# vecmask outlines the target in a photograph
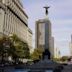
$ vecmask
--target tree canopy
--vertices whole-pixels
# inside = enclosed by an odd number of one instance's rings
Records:
[[[41,48],[35,48],[33,53],[31,55],[32,60],[40,60],[42,57],[43,49]]]
[[[29,58],[29,53],[30,55],[29,51],[29,48],[27,43],[22,41],[22,40],[19,39],[16,35],[12,35],[10,38],[12,41],[15,48],[15,55],[13,55],[19,58]]]
[[[9,56],[10,56],[15,60],[16,59],[20,59],[21,57],[21,59],[25,58],[29,58],[30,56],[29,48],[27,43],[22,41],[21,39],[20,41],[20,37],[19,39],[15,34],[11,36],[6,36],[0,37],[0,56],[3,56],[4,52],[6,51],[8,55]],[[5,49],[6,49],[6,50],[5,51]]]

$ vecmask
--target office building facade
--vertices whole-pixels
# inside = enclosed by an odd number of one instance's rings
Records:
[[[27,40],[30,51],[31,54],[32,52],[32,42],[33,38],[32,40],[33,35],[32,31],[29,27],[28,29],[27,38],[28,42]]]
[[[19,38],[25,42],[31,43],[29,42],[28,41],[28,37],[27,39],[28,35],[27,35],[29,30],[28,23],[28,16],[25,12],[23,8],[23,6],[21,2],[19,1],[21,0],[0,0],[0,34],[8,35],[12,34],[16,34]],[[30,41],[32,41],[31,39]]]
[[[69,44],[70,52],[71,57],[72,55],[72,34],[71,37],[71,42]]]
[[[50,47],[51,57],[54,57],[55,52],[54,51],[55,47],[54,46],[54,38],[55,37],[51,36],[50,43]]]

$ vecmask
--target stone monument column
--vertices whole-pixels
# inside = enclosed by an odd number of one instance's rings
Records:
[[[47,16],[43,19],[38,19],[38,21],[36,21],[36,29],[35,27],[36,31],[36,35],[35,33],[36,38],[35,42],[36,40],[36,48],[42,48],[43,49],[45,53],[43,53],[43,59],[44,57],[45,56],[45,58],[48,57],[49,60],[51,56],[51,54],[50,56],[51,52],[50,48],[51,50],[51,45],[50,41],[52,36],[51,35],[51,23],[49,19],[48,18],[48,9],[51,7],[44,7],[45,9],[45,16]],[[46,57],[45,54],[48,55]],[[47,54],[47,53],[48,53],[49,54]]]
[[[48,18],[47,18],[47,20],[45,22],[45,46],[43,54],[43,59],[50,59],[51,55],[50,50],[50,42],[49,42],[51,35],[51,30],[50,25],[51,25],[48,19]],[[45,12],[46,18],[47,16],[48,17],[48,10],[50,7],[48,6],[43,7],[45,8]]]

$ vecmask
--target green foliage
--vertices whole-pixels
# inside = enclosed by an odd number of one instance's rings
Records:
[[[2,37],[1,39],[0,37],[0,53],[4,52],[5,48],[5,44],[7,43],[7,38],[6,37]]]
[[[1,37],[0,40],[0,56],[3,56],[4,52],[6,51],[9,57],[10,55],[14,60],[18,59],[22,58],[20,59],[25,58],[30,58],[30,54],[28,44],[25,42],[24,42],[21,40],[14,34],[14,35],[8,37],[8,36]],[[5,47],[9,46],[8,47],[8,48]],[[5,51],[5,49],[6,49],[6,50]]]
[[[62,61],[66,61],[70,58],[67,56],[63,56],[63,58],[62,56],[60,60]]]
[[[58,62],[60,61],[60,58],[52,58],[53,61]]]
[[[9,38],[10,37],[4,36],[0,38],[0,57],[2,57],[2,61],[5,54],[6,54],[7,58],[8,57],[12,55],[12,51],[14,51],[14,47],[12,43]]]
[[[11,37],[10,35],[10,38],[13,43],[15,48],[14,55],[11,57],[16,58],[29,58],[30,52],[29,54],[29,49],[27,43],[26,43],[19,39],[16,35],[12,35]]]
[[[42,57],[43,49],[41,48],[35,48],[33,53],[31,55],[32,60],[40,60]]]

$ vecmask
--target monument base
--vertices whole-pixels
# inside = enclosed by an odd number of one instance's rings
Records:
[[[31,65],[30,68],[30,72],[61,72],[62,68],[62,66],[61,65],[57,63],[52,61],[53,60],[48,60],[44,59],[46,60],[42,60],[37,63]]]
[[[49,53],[48,49],[44,49],[46,50],[43,52],[43,59],[38,62],[34,64],[30,65],[30,72],[61,72],[62,68],[63,68],[60,64],[55,62],[51,60],[50,59],[50,51]]]

